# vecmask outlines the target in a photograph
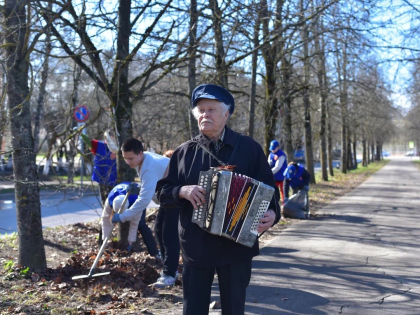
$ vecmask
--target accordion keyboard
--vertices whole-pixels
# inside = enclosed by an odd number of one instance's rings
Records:
[[[262,218],[264,214],[267,210],[269,206],[270,201],[262,201],[260,205],[256,215],[254,219],[251,227],[250,232],[256,235],[258,235],[257,227],[260,222],[260,218]]]
[[[201,226],[203,226],[206,218],[206,211],[210,197],[211,187],[211,177],[207,174],[201,174],[199,180],[199,185],[205,189],[206,190],[205,197],[205,203],[199,206],[198,209],[194,209],[193,211],[193,215],[192,222],[199,224]]]

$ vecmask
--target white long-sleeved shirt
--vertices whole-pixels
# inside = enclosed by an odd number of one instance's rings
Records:
[[[169,163],[169,158],[161,156],[157,154],[150,152],[143,152],[144,159],[141,168],[137,167],[136,170],[138,174],[140,181],[140,192],[138,197],[131,207],[122,214],[120,216],[121,221],[124,222],[128,221],[142,213],[142,210],[146,209],[149,204],[154,196],[157,182],[162,178],[164,174]]]

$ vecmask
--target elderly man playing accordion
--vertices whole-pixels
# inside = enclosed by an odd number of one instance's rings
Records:
[[[191,101],[193,114],[198,121],[200,134],[193,139],[184,143],[175,150],[165,175],[158,183],[156,188],[161,206],[168,208],[180,208],[179,231],[184,264],[183,273],[183,292],[184,296],[183,315],[201,315],[208,314],[213,278],[216,270],[218,276],[220,295],[223,315],[244,314],[246,289],[250,281],[253,257],[259,254],[259,245],[257,240],[252,247],[248,247],[221,236],[208,233],[192,222],[193,210],[206,202],[205,197],[206,190],[198,185],[200,172],[219,166],[223,163],[234,167],[233,172],[244,175],[275,188],[275,181],[270,167],[260,145],[251,138],[238,134],[226,126],[226,122],[234,110],[235,103],[232,95],[223,87],[205,83],[194,90]],[[263,215],[256,229],[260,234],[278,222],[280,218],[279,195],[277,189],[269,204],[268,209]]]

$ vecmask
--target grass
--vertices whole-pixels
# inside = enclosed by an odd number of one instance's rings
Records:
[[[52,179],[62,181],[60,182],[67,183],[68,176],[51,176]],[[81,181],[81,176],[74,176],[73,178],[73,182],[76,183],[77,183]],[[91,180],[91,176],[83,176],[83,181],[86,182],[90,182]]]
[[[314,208],[318,209],[328,204],[339,197],[345,194],[356,187],[377,171],[387,164],[390,160],[381,160],[381,161],[370,163],[366,168],[359,164],[357,169],[349,171],[346,175],[339,170],[334,169],[334,176],[329,176],[329,181],[322,181],[321,172],[317,172],[315,177],[317,185],[310,185],[309,198],[311,202],[311,209],[313,209],[312,204],[314,202]]]
[[[412,161],[420,170],[420,160],[412,160]]]

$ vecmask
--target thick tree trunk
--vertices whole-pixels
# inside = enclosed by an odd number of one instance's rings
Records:
[[[190,100],[193,91],[196,86],[196,56],[197,34],[198,17],[197,4],[197,0],[190,0],[190,16],[189,37],[189,41],[188,54],[190,58],[188,64],[188,74],[189,92]],[[190,102],[189,100],[187,108],[189,124],[190,136],[192,138],[199,134],[199,131],[197,122],[193,116],[191,110]]]
[[[374,141],[372,141],[371,144],[371,161],[374,162],[375,156],[375,148]]]
[[[222,13],[219,7],[217,0],[209,0],[209,5],[212,12],[213,27],[215,44],[215,54],[216,76],[216,84],[223,86],[223,87],[228,88],[228,73],[225,60],[225,56],[223,40],[222,23]]]
[[[381,159],[382,144],[378,141],[377,140],[376,151],[376,161],[380,161]]]
[[[292,133],[292,126],[291,105],[292,101],[290,93],[290,86],[291,70],[291,66],[286,57],[284,57],[282,61],[281,76],[282,74],[282,90],[283,112],[283,126],[285,146],[285,152],[287,156],[289,162],[294,161],[293,144]]]
[[[129,97],[130,93],[128,83],[128,78],[129,64],[123,65],[120,61],[125,60],[129,53],[129,42],[131,31],[130,17],[131,15],[131,0],[119,0],[118,17],[117,52],[116,56],[117,66],[120,66],[117,80],[113,87],[113,103],[115,110],[115,116],[117,124],[117,128],[119,135],[119,143],[120,145],[127,139],[133,136],[133,132],[131,119],[132,115],[132,104]],[[117,162],[117,166],[118,182],[133,181],[135,176],[135,171],[130,168],[125,162],[122,157],[121,151],[119,151]],[[120,224],[118,231],[118,238],[122,244],[128,245],[127,237],[129,224]],[[133,246],[133,250],[137,251],[139,247],[138,240]]]
[[[28,83],[29,56],[27,50],[27,41],[30,36],[28,27],[26,23],[26,1],[18,0],[7,0],[4,2],[3,13],[6,21],[5,34],[7,69],[7,92],[11,123],[13,158],[18,237],[18,264],[26,266],[33,270],[46,268],[46,259],[42,233],[41,212],[38,178],[34,145],[31,127],[30,97]]]
[[[117,128],[119,135],[119,142],[120,146],[126,139],[131,138],[133,133],[131,120],[132,114],[132,104],[129,97],[130,93],[128,83],[128,75],[129,67],[127,63],[123,66],[121,61],[125,60],[129,53],[129,40],[131,32],[130,20],[131,12],[131,0],[119,0],[118,17],[117,50],[116,56],[117,66],[119,69],[118,75],[113,87],[112,96],[113,106],[115,109],[115,116],[117,124]],[[118,157],[117,164],[118,182],[130,181],[134,180],[135,173],[124,161],[120,151]]]
[[[278,108],[278,100],[276,96],[277,83],[276,82],[276,71],[278,56],[282,53],[284,42],[280,38],[277,43],[275,42],[270,45],[265,45],[262,49],[262,54],[265,64],[265,87],[266,95],[264,113],[265,128],[264,139],[264,145],[263,147],[266,154],[269,154],[269,143],[276,138],[275,137],[279,113]],[[264,41],[267,41],[272,36],[272,32],[270,32],[270,19],[266,0],[261,0],[261,19]],[[283,1],[278,0],[276,3],[276,18],[273,29],[278,33],[282,33],[282,11]],[[288,156],[288,160],[294,155]],[[287,150],[287,142],[286,144],[286,152]]]

